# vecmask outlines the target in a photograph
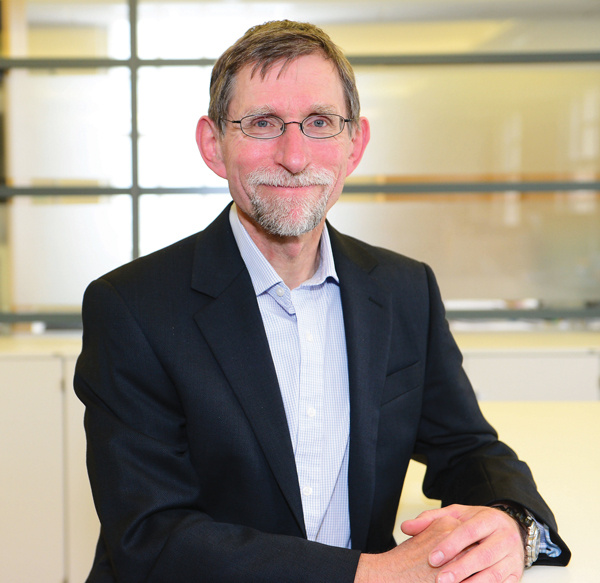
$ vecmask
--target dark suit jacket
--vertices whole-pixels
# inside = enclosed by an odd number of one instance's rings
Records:
[[[90,581],[153,582],[352,582],[360,552],[381,552],[394,546],[392,531],[407,466],[411,456],[427,464],[424,492],[447,503],[484,504],[510,499],[526,506],[557,533],[554,518],[536,490],[528,468],[501,442],[482,416],[461,364],[461,355],[450,334],[435,279],[427,266],[386,250],[375,248],[329,229],[340,283],[347,343],[351,410],[349,492],[352,551],[307,542],[294,458],[278,382],[251,281],[232,234],[226,210],[204,231],[106,275],[89,285],[83,304],[83,349],[76,366],[75,390],[86,406],[89,475],[102,529]],[[560,561],[569,560],[566,547]]]

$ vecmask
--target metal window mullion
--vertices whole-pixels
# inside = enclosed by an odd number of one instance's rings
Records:
[[[421,193],[426,194],[454,194],[506,192],[538,193],[561,192],[600,191],[600,181],[572,181],[490,182],[412,182],[379,184],[375,183],[357,184],[349,183],[344,186],[344,194],[366,194],[373,193],[396,194],[410,193],[415,194]]]
[[[371,194],[375,193],[394,194],[469,194],[515,192],[528,193],[569,192],[600,192],[600,181],[487,182],[476,181],[472,182],[412,182],[383,184],[375,182],[358,184],[350,182],[344,186],[344,194]],[[225,186],[153,187],[140,187],[136,180],[136,188],[86,187],[10,187],[0,186],[0,200],[21,196],[108,196],[124,194],[131,196],[133,200],[138,200],[141,195],[150,194],[166,195],[175,194],[227,194],[230,190]]]
[[[139,148],[138,141],[139,137],[138,118],[138,75],[139,63],[137,43],[137,0],[128,0],[130,25],[130,57],[129,61],[130,71],[131,105],[131,178],[132,182],[131,193],[132,223],[132,259],[140,257],[140,196],[139,173]]]
[[[414,66],[437,65],[475,65],[548,64],[591,63],[600,63],[600,51],[592,51],[570,52],[495,53],[427,54],[401,55],[397,54],[383,55],[348,55],[348,59],[353,66]]]
[[[600,51],[583,51],[581,52],[542,52],[520,53],[470,53],[448,54],[425,54],[403,55],[398,54],[362,55],[347,55],[353,66],[415,66],[438,65],[473,65],[544,64],[600,63]],[[128,67],[134,59],[139,66],[213,66],[216,58],[192,58],[140,59],[137,53],[137,48],[132,45],[137,42],[137,34],[132,29],[131,40],[132,53],[129,59],[93,58],[0,58],[0,70],[23,68],[27,69]],[[137,11],[134,0],[129,0],[130,13],[137,17]],[[135,28],[136,22],[132,22],[131,29]]]

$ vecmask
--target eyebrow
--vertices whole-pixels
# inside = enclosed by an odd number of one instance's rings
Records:
[[[318,102],[313,104],[309,109],[310,113],[306,114],[306,116],[317,114],[331,114],[340,115],[334,106],[320,102]],[[275,115],[279,117],[274,108],[269,105],[262,105],[251,109],[245,112],[242,117],[253,115]]]
[[[245,112],[242,117],[253,115],[275,115],[275,111],[272,107],[267,105],[263,105],[252,109]]]
[[[315,103],[312,107],[312,112],[316,114],[329,114],[342,115],[337,112],[337,108],[331,105],[323,103]]]

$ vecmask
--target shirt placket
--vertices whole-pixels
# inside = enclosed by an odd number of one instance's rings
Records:
[[[296,462],[308,537],[314,539],[318,531],[322,519],[323,509],[321,478],[323,458],[323,439],[324,351],[324,337],[318,325],[319,321],[318,304],[309,296],[316,291],[301,287],[291,292],[296,312],[300,353],[298,416],[298,424]]]

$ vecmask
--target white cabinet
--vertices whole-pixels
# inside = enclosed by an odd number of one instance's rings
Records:
[[[44,355],[0,355],[0,477],[0,582],[15,583],[82,583],[86,578],[91,566],[99,529],[85,468],[85,437],[83,427],[83,406],[73,392],[72,383],[75,357]]]
[[[85,465],[86,445],[83,423],[84,407],[75,394],[72,388],[72,382],[76,358],[69,357],[64,359],[65,393],[65,420],[66,440],[65,444],[66,462],[66,575],[68,583],[80,583],[85,581],[91,567],[100,527],[93,503]]]
[[[60,583],[64,581],[65,543],[64,526],[65,502],[63,484],[64,472],[62,412],[63,408],[62,363],[60,358],[19,356],[7,358],[0,357],[0,464],[1,471],[0,486],[0,581],[14,583]]]
[[[592,401],[600,399],[600,355],[597,351],[585,350],[501,350],[485,351],[465,351],[464,367],[472,383],[479,400],[486,401]]]

